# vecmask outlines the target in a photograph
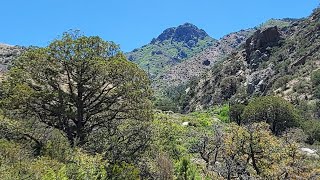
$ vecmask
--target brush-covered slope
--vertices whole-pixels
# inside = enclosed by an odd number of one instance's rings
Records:
[[[131,52],[126,54],[129,60],[139,65],[143,69],[148,72],[151,78],[155,77],[160,73],[165,71],[172,66],[192,57],[207,48],[213,45],[217,41],[212,38],[203,30],[196,27],[196,26],[189,23],[184,24],[179,26],[166,29],[165,31],[156,38],[155,38],[148,44],[140,48],[136,49]]]
[[[289,27],[279,28],[275,26],[256,31],[251,37],[247,39],[245,44],[218,63],[203,76],[189,92],[189,100],[186,106],[184,107],[185,111],[191,111],[197,109],[202,109],[231,99],[234,101],[246,101],[252,97],[262,95],[275,94],[284,97],[293,102],[303,100],[313,101],[315,89],[310,81],[312,72],[320,68],[320,10],[316,9],[312,15],[307,18],[291,23]]]

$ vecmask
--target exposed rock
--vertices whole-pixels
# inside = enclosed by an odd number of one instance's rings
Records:
[[[272,66],[269,66],[268,68],[258,71],[255,72],[251,74],[247,77],[247,92],[248,94],[259,93],[264,92],[266,87],[267,87],[267,83],[269,79],[273,76],[275,72],[274,71],[272,68]]]
[[[312,156],[318,158],[319,158],[319,154],[318,156],[317,151],[309,148],[300,148],[300,151],[308,156]]]
[[[25,49],[24,47],[17,46],[13,46],[4,44],[0,44],[0,72],[4,72],[7,71],[9,65],[10,66],[12,62],[12,60],[13,60],[22,53]]]
[[[174,114],[174,112],[172,111],[164,111],[165,114],[170,115]]]
[[[277,27],[271,27],[261,31],[262,30],[257,30],[251,37],[247,39],[245,45],[246,59],[251,68],[256,68],[258,67],[260,63],[267,59],[268,59],[268,48],[273,47],[279,45],[279,42],[281,38]]]
[[[152,51],[152,53],[150,54],[154,55],[158,55],[163,54],[163,52],[159,50],[157,51]]]
[[[189,124],[189,122],[184,122],[180,125],[184,126],[188,126]]]
[[[195,56],[188,59],[172,67],[167,71],[163,74],[161,74],[156,78],[156,82],[160,81],[164,84],[158,84],[160,83],[155,84],[155,88],[159,88],[160,86],[177,85],[188,81],[195,77],[198,77],[210,68],[214,66],[215,62],[224,57],[225,55],[230,53],[237,48],[253,33],[254,29],[249,29],[247,30],[241,30],[241,31],[229,34],[223,37],[212,46]]]
[[[203,39],[209,35],[203,30],[198,28],[194,25],[189,23],[185,23],[185,24],[179,26],[175,28],[176,27],[166,29],[163,33],[159,35],[156,39],[156,40],[151,41],[154,43],[158,41],[163,42],[161,41],[169,40],[186,43],[189,47],[192,47],[197,43],[198,39]]]

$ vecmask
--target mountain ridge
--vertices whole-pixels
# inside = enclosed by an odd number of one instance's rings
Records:
[[[189,112],[190,111],[198,110],[228,101],[239,102],[245,103],[252,97],[267,95],[276,95],[284,98],[295,104],[299,104],[299,102],[306,100],[310,102],[314,100],[314,89],[310,81],[310,77],[313,71],[320,68],[320,63],[316,60],[320,56],[319,52],[320,46],[320,10],[316,9],[309,17],[291,23],[289,27],[280,28],[274,27],[269,27],[263,30],[258,30],[236,51],[227,56],[225,60],[210,69],[196,84],[194,88],[189,91],[193,94],[184,110]]]

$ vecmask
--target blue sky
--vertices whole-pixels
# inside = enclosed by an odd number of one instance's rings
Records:
[[[123,51],[128,51],[141,46],[150,42],[153,37],[157,37],[164,29],[182,24],[186,22],[190,22],[203,29],[214,38],[218,38],[228,33],[255,26],[271,18],[298,18],[308,16],[319,3],[319,0],[221,0],[107,0],[92,0],[88,1],[80,0],[7,0],[1,2],[1,8],[0,15],[1,19],[0,36],[0,42],[8,44],[29,46],[27,45],[45,46],[64,32],[70,29],[79,29],[86,35],[97,35],[106,40],[111,40],[120,45]]]

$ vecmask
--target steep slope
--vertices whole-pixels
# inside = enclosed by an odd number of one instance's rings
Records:
[[[191,57],[209,47],[213,45],[216,41],[207,34],[204,30],[200,29],[193,25],[189,23],[185,23],[185,24],[167,29],[150,43],[138,49],[136,49],[131,52],[126,54],[129,60],[136,63],[143,69],[148,72],[151,78],[156,77],[159,73],[164,72],[169,68],[174,65],[179,63]]]
[[[202,109],[215,104],[219,104],[230,99],[234,101],[246,101],[251,97],[270,94],[276,94],[284,97],[292,101],[298,101],[304,99],[309,100],[313,100],[312,92],[313,90],[310,81],[310,76],[312,72],[320,67],[319,59],[320,55],[319,51],[320,47],[320,11],[318,8],[310,17],[294,22],[288,27],[279,28],[277,27],[270,27],[263,30],[257,30],[251,37],[247,39],[245,44],[222,61],[218,63],[199,80],[195,86],[189,93],[190,98],[184,111],[191,111],[197,109]]]

